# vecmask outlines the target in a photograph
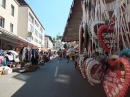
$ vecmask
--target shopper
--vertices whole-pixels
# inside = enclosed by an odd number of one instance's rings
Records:
[[[69,48],[66,52],[67,63],[69,63],[69,59],[70,61],[69,56]]]
[[[44,64],[44,60],[43,53],[41,50],[40,55],[38,61],[38,65],[42,63],[43,64]]]
[[[61,61],[62,59],[62,50],[60,48],[58,52],[59,58]]]

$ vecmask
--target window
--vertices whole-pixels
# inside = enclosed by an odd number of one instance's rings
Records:
[[[13,25],[14,24],[10,23],[10,32],[13,32]]]
[[[42,39],[42,36],[39,32],[39,38]]]
[[[3,27],[4,29],[4,20],[6,20],[2,17],[0,17],[0,27]]]
[[[37,44],[38,42],[38,41],[35,37],[34,40]]]
[[[11,5],[11,15],[14,16],[14,7],[15,6]]]
[[[33,40],[31,39],[33,38],[29,37],[26,39],[30,42]]]
[[[5,7],[6,3],[5,5],[6,1],[7,0],[0,0],[0,7],[1,5],[4,9]]]
[[[39,43],[40,44],[41,44],[40,40]]]
[[[40,27],[40,31],[42,32],[42,27]]]
[[[39,26],[39,25],[37,21],[35,19],[35,24],[38,28]]]
[[[29,16],[29,20],[32,24],[34,20],[34,19],[31,15],[30,13]]]
[[[34,28],[30,23],[30,32],[34,32]]]
[[[35,28],[35,35],[38,36],[38,32]]]

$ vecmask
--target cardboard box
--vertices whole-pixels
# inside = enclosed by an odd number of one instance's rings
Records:
[[[1,74],[6,75],[8,74],[8,69],[2,71],[4,72]]]

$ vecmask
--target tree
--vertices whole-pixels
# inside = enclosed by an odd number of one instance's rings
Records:
[[[59,38],[58,34],[56,37],[56,40],[60,39]]]
[[[53,43],[57,42],[56,41],[55,36],[53,39]]]
[[[56,40],[59,40],[60,39],[61,41],[62,37],[60,34],[56,36]]]
[[[67,48],[67,44],[65,43],[63,47],[66,49]]]

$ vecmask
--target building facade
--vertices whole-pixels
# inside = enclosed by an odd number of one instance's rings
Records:
[[[63,42],[60,40],[56,40],[55,46],[55,50],[59,50],[61,47],[61,49],[65,47],[62,46],[64,46],[64,42]]]
[[[4,49],[12,49],[16,45],[18,41],[16,40],[18,39],[17,34],[17,29],[18,21],[17,23],[18,17],[18,9],[19,3],[15,0],[0,0],[0,33],[1,31],[0,38],[0,47]]]
[[[47,35],[45,35],[45,43],[44,47],[46,48],[53,49],[53,42],[51,37]]]
[[[0,50],[1,48],[6,50],[7,49],[21,48],[22,46],[26,46],[39,47],[44,47],[44,36],[45,30],[44,28],[32,10],[28,4],[23,0],[0,0]]]
[[[44,47],[44,36],[45,30],[43,26],[42,25],[33,11],[27,3],[23,0],[19,0],[17,1],[21,4],[20,5],[18,9],[19,10],[18,13],[18,35],[27,40],[33,44],[37,45],[39,47]]]

